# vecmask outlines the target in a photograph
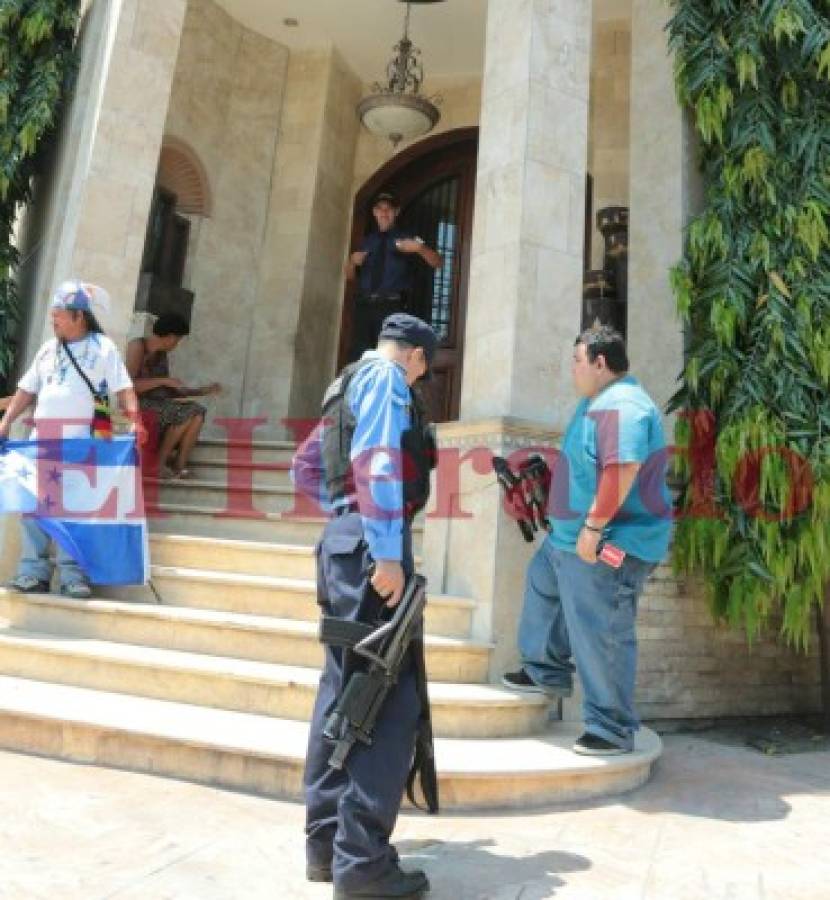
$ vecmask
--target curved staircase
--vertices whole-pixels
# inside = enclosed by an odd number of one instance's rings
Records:
[[[286,798],[300,798],[307,729],[323,653],[317,639],[313,545],[323,525],[320,518],[286,516],[294,500],[287,469],[293,446],[279,442],[256,442],[253,455],[256,461],[254,505],[266,515],[217,515],[234,503],[228,484],[227,444],[208,440],[196,448],[191,481],[155,483],[163,516],[151,522],[152,584],[148,588],[110,589],[96,600],[81,602],[50,595],[0,594],[0,747],[177,777]],[[569,749],[579,732],[578,723],[551,722],[549,703],[540,695],[519,695],[486,682],[491,646],[470,638],[475,599],[431,594],[426,615],[426,648],[443,808],[530,807],[618,793],[643,784],[662,748],[658,736],[642,728],[635,753],[604,759],[578,756]]]

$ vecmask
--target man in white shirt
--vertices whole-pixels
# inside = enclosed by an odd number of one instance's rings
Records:
[[[96,315],[106,310],[106,294],[99,287],[70,280],[62,284],[54,296],[51,309],[52,324],[55,335],[40,348],[30,368],[19,381],[17,390],[0,422],[0,441],[7,439],[12,424],[31,403],[35,403],[33,439],[89,438],[94,414],[94,400],[90,384],[98,395],[117,396],[120,406],[132,421],[139,445],[146,439],[146,433],[140,423],[137,399],[125,366],[113,341],[104,335]],[[9,587],[22,592],[48,592],[52,573],[49,557],[50,538],[31,517],[22,517],[22,552],[18,572]],[[57,547],[56,560],[59,571],[61,592],[75,599],[88,599],[92,593],[88,580],[76,562],[62,548]],[[86,377],[82,376],[73,362],[73,358]]]

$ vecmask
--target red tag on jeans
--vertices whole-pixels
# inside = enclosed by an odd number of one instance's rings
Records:
[[[626,556],[625,552],[614,545],[606,542],[603,545],[598,555],[598,559],[615,569],[619,568],[622,564]]]

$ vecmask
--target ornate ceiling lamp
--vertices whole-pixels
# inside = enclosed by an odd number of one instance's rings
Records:
[[[420,94],[424,76],[420,50],[414,47],[409,37],[410,6],[411,2],[407,0],[403,37],[394,48],[395,54],[388,64],[385,84],[375,83],[372,88],[373,93],[361,100],[357,107],[358,117],[365,127],[374,134],[385,137],[396,147],[401,142],[427,133],[439,122],[440,114],[435,104],[436,98],[427,98]]]

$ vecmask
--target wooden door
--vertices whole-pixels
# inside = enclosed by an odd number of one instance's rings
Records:
[[[477,129],[465,129],[460,133],[451,133],[422,142],[422,151],[412,147],[397,159],[374,178],[358,194],[353,218],[352,247],[358,246],[361,238],[376,227],[371,211],[372,200],[380,191],[390,191],[399,198],[401,205],[398,223],[402,229],[413,232],[443,255],[443,267],[435,271],[421,262],[416,265],[411,312],[430,322],[439,334],[440,343],[433,369],[433,379],[423,387],[434,422],[457,419],[460,399],[464,334],[477,157]],[[341,334],[341,365],[349,347],[354,304],[354,285],[347,285]]]

